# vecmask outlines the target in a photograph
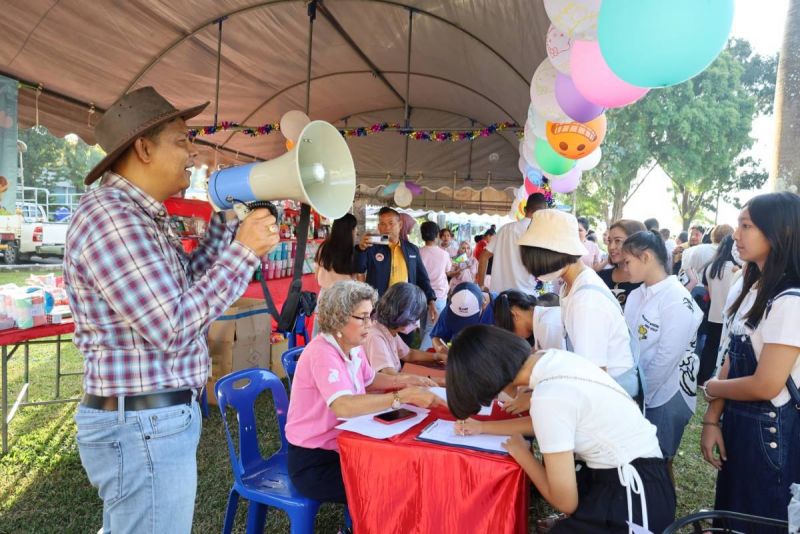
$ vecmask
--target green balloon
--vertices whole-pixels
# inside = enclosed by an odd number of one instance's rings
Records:
[[[538,138],[535,147],[535,155],[541,169],[545,174],[552,175],[560,175],[564,174],[570,170],[575,166],[576,161],[571,159],[566,158],[557,153],[549,144],[545,139]]]
[[[733,0],[603,0],[598,18],[598,41],[604,59],[616,76],[632,85],[651,88],[678,84],[702,72],[719,54],[727,42],[733,19]]]

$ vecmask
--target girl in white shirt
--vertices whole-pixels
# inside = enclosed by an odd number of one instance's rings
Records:
[[[715,257],[705,270],[702,276],[702,283],[707,289],[710,302],[706,327],[706,338],[700,358],[700,366],[698,372],[698,383],[703,384],[711,377],[716,366],[717,356],[721,338],[723,319],[723,313],[728,294],[733,283],[741,274],[741,265],[733,255],[734,241],[732,236],[728,235],[723,238],[718,247]]]
[[[685,427],[693,415],[696,404],[696,371],[698,363],[694,350],[697,330],[703,318],[702,312],[694,302],[690,294],[675,276],[668,275],[669,264],[665,245],[660,235],[652,231],[638,232],[627,238],[622,247],[624,266],[632,282],[643,284],[629,294],[625,309],[625,317],[629,330],[638,337],[640,367],[643,373],[645,388],[645,416],[657,427],[659,443],[672,474],[672,459],[677,452]]]
[[[560,279],[564,282],[560,295],[562,319],[564,324],[566,348],[590,360],[605,370],[633,397],[638,396],[640,391],[629,334],[620,305],[596,273],[579,259],[587,252],[578,237],[578,222],[573,215],[554,209],[544,209],[534,213],[529,227],[519,240],[522,262],[530,273],[543,282],[553,282]]]
[[[800,196],[784,192],[756,196],[747,203],[741,212],[734,238],[741,259],[747,262],[741,292],[730,308],[729,342],[720,374],[707,382],[704,390],[710,403],[704,418],[701,448],[705,459],[720,471],[718,475],[715,508],[786,520],[791,483],[800,481],[800,359]],[[759,533],[786,532],[785,528],[761,528]],[[747,526],[732,524],[731,528],[747,531]]]
[[[494,326],[479,325],[465,329],[454,339],[449,355],[446,380],[448,407],[456,417],[462,419],[478,412],[482,404],[487,404],[503,390],[508,392],[524,385],[533,389],[531,405],[532,428],[517,430],[503,445],[526,472],[540,493],[552,506],[570,516],[551,529],[552,534],[571,532],[599,532],[628,533],[628,521],[659,533],[674,520],[675,495],[658,443],[655,427],[646,420],[628,394],[606,373],[587,360],[572,353],[556,349],[531,353],[531,348],[524,339]],[[531,434],[531,429],[535,433],[544,462],[537,460],[521,433]],[[583,465],[576,471],[576,459]]]

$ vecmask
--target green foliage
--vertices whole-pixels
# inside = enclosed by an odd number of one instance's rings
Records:
[[[597,168],[585,174],[579,192],[579,208],[580,212],[604,214],[608,221],[621,216],[624,206],[648,174],[645,169],[656,163],[667,173],[673,183],[673,200],[683,221],[684,229],[705,210],[715,211],[718,198],[738,205],[737,191],[761,187],[767,178],[767,172],[748,153],[754,141],[750,136],[752,122],[758,113],[771,113],[778,56],[765,57],[754,54],[748,41],[733,39],[715,61],[704,72],[682,84],[652,91],[640,102],[624,108],[608,112],[609,131],[603,146],[603,158]]]
[[[103,158],[103,153],[100,149],[86,145],[82,140],[69,138],[61,138],[51,135],[46,128],[40,126],[25,130],[19,130],[19,138],[27,144],[28,150],[23,156],[25,185],[29,187],[37,187],[50,188],[58,181],[68,181],[81,190],[83,186],[83,179],[92,167]]]

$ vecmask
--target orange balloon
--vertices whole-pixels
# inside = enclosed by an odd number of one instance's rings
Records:
[[[291,139],[287,139],[285,144],[287,151],[291,150],[294,148],[295,144]]]
[[[607,124],[606,116],[602,114],[596,118],[586,123],[571,122],[567,123],[557,123],[548,121],[546,125],[546,134],[548,142],[555,151],[564,157],[575,160],[585,157],[596,149],[602,142],[606,134]]]

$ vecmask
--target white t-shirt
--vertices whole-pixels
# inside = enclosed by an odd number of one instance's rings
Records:
[[[718,372],[721,368],[727,351],[730,340],[730,336],[731,318],[728,311],[736,299],[743,289],[743,276],[739,275],[734,281],[728,292],[723,310],[723,321],[720,341],[720,345],[718,349],[717,360],[714,376],[716,376]]]
[[[530,414],[541,453],[554,453],[572,451],[591,468],[598,469],[614,468],[629,463],[638,458],[662,458],[656,435],[656,427],[645,419],[638,407],[623,389],[607,374],[587,360],[569,352],[553,349],[545,352],[534,367],[530,379],[530,386],[533,390]]]
[[[529,294],[535,294],[536,286],[536,280],[527,270],[522,263],[518,241],[528,228],[531,222],[530,218],[524,218],[519,221],[509,223],[500,228],[497,234],[486,247],[487,251],[491,252],[494,256],[492,271],[489,287],[492,292],[498,293],[510,289],[516,289]]]
[[[713,323],[722,324],[723,320],[723,312],[730,289],[737,277],[741,276],[742,270],[737,268],[736,273],[733,270],[735,266],[733,262],[729,261],[722,266],[722,278],[716,277],[712,278],[710,272],[710,264],[705,271],[710,301],[708,320]]]
[[[717,245],[709,244],[701,244],[688,248],[682,255],[682,262],[681,266],[682,270],[687,271],[691,269],[694,273],[698,281],[698,285],[702,285],[702,274],[705,268],[712,262],[717,250]]]
[[[800,384],[800,296],[785,296],[775,299],[768,316],[762,319],[754,331],[746,326],[744,317],[755,301],[756,295],[756,289],[752,287],[745,297],[730,324],[729,331],[734,335],[750,335],[757,362],[765,344],[776,344],[785,345],[797,348],[797,357],[791,371],[791,375],[796,384]],[[774,405],[779,407],[790,401],[791,397],[785,385],[777,397],[770,399]]]
[[[613,377],[619,376],[633,367],[633,356],[630,349],[630,339],[626,323],[620,307],[616,299],[605,284],[593,270],[587,268],[578,275],[568,296],[564,293],[566,285],[562,288],[560,303],[565,332],[569,336],[573,352],[590,360],[599,366],[607,369],[609,375]],[[590,288],[580,289],[584,285],[598,286],[599,290]]]
[[[676,240],[674,240],[670,238],[665,241],[665,246],[667,253],[667,257],[669,260],[671,264],[672,261],[672,256],[675,249],[677,245],[675,241]]]
[[[665,405],[679,390],[688,407],[694,412],[696,405],[697,373],[698,359],[694,352],[697,330],[703,319],[703,314],[687,291],[674,275],[649,287],[642,285],[629,294],[625,309],[625,317],[629,330],[638,336],[640,366],[643,372],[646,388],[645,404],[649,409]]]
[[[560,307],[551,307],[535,306],[532,312],[533,320],[533,332],[536,350],[544,350],[553,348],[558,349],[565,349],[564,336],[564,331]]]

